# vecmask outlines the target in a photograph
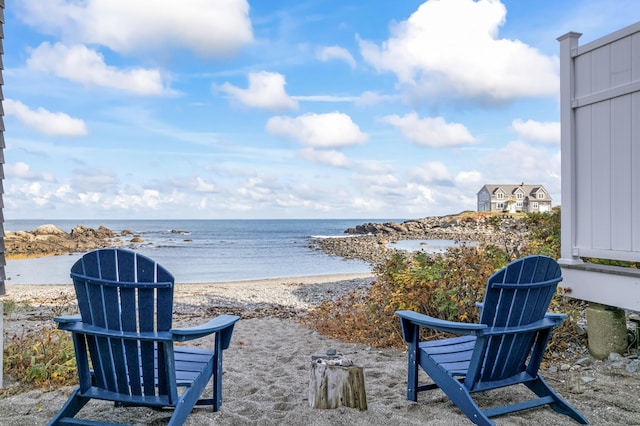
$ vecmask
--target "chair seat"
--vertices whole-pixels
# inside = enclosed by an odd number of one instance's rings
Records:
[[[462,336],[458,337],[434,341],[420,342],[419,347],[422,356],[428,356],[451,376],[466,376],[469,366],[476,340],[476,336]]]
[[[177,386],[190,386],[194,381],[207,367],[211,363],[214,353],[214,351],[195,348],[176,346],[174,346],[174,353],[176,372],[176,382]]]

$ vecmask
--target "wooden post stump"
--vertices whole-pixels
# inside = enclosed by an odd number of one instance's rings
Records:
[[[332,359],[330,360],[318,359],[311,363],[309,391],[309,400],[311,408],[332,409],[342,406],[363,410],[367,410],[366,394],[365,390],[363,368],[358,366],[354,366],[350,361]]]

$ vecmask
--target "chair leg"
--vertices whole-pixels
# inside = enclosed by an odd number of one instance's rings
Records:
[[[439,367],[433,363],[428,363],[423,366],[424,370],[457,407],[474,423],[481,426],[496,426],[480,408],[474,400],[469,392],[458,379],[452,377]]]
[[[60,420],[64,418],[73,418],[86,404],[91,398],[84,397],[79,394],[80,390],[78,387],[69,398],[60,410],[52,420],[48,424],[48,426],[51,426],[59,424]]]
[[[474,424],[482,426],[495,426],[495,425],[480,408],[467,391],[454,379],[450,382],[449,382],[444,386],[440,386],[443,391],[450,399]]]
[[[559,413],[569,416],[577,422],[581,424],[589,424],[588,420],[578,411],[552,389],[544,379],[540,375],[536,380],[531,382],[526,382],[525,385],[539,397],[550,396],[553,398],[554,402],[550,404],[550,407]]]
[[[213,400],[212,409],[215,413],[219,410],[222,404],[222,367],[223,349],[221,343],[221,337],[220,333],[217,333],[215,339],[215,345],[214,352],[212,377],[213,381],[212,385],[213,389]]]
[[[191,385],[184,392],[180,397],[175,407],[174,412],[167,426],[177,426],[182,425],[197,403],[202,392],[212,376],[213,372],[213,360],[211,360],[208,366],[200,374]]]
[[[414,357],[413,360],[410,353],[409,358],[408,366],[407,387],[407,399],[414,402],[417,402],[418,392],[418,376],[419,370]]]

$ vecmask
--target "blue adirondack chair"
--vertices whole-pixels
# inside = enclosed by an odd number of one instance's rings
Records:
[[[418,392],[440,388],[471,421],[479,425],[493,425],[492,417],[548,404],[553,409],[572,418],[581,424],[588,424],[587,419],[556,393],[539,374],[539,368],[552,329],[561,323],[567,315],[546,313],[558,283],[562,280],[560,267],[555,260],[545,256],[530,256],[512,262],[489,278],[481,313],[480,324],[460,323],[442,320],[410,311],[399,311],[395,313],[400,317],[404,339],[408,342],[408,400],[417,401]],[[531,399],[510,405],[482,410],[472,398],[473,393],[517,384],[525,384],[536,396]],[[435,341],[420,341],[420,326],[455,334],[459,336]],[[433,383],[418,386],[418,365],[432,378]]]
[[[79,386],[49,424],[102,424],[74,417],[90,399],[109,400],[120,406],[174,407],[174,411],[169,424],[181,426],[195,405],[211,405],[216,412],[222,403],[222,352],[228,348],[237,316],[221,315],[200,326],[188,328],[172,328],[174,278],[166,269],[147,257],[129,250],[119,249],[101,249],[83,255],[72,267],[71,272],[80,311],[79,315],[55,318],[59,328],[72,332],[78,370]],[[193,348],[173,344],[206,336],[215,333],[212,350]],[[213,398],[199,399],[210,378],[213,378]]]

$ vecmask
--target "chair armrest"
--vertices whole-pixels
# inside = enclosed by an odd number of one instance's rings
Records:
[[[555,327],[561,324],[566,316],[563,314],[547,314],[543,319],[527,325],[510,327],[491,327],[482,334],[486,336],[497,335],[505,335],[536,331]]]
[[[488,328],[488,326],[484,324],[475,324],[455,322],[435,318],[412,311],[397,311],[396,313],[402,320],[404,331],[407,324],[434,329],[441,331],[462,335],[478,335]]]
[[[562,320],[566,319],[568,316],[567,314],[551,313],[546,313],[545,316],[545,318],[553,319],[558,320],[556,319]]]
[[[231,315],[221,315],[203,324],[196,326],[185,328],[172,328],[170,331],[173,336],[173,340],[176,341],[182,342],[199,338],[209,335],[216,332],[222,332],[229,333],[229,339],[235,323],[241,318],[239,316]]]
[[[80,313],[75,315],[65,316],[54,317],[54,321],[59,324],[66,324],[80,322],[82,321]]]
[[[170,332],[148,332],[126,331],[113,330],[83,323],[82,321],[78,320],[77,321],[59,322],[59,328],[63,330],[75,333],[99,337],[116,338],[145,341],[154,341],[173,342],[172,337]]]

